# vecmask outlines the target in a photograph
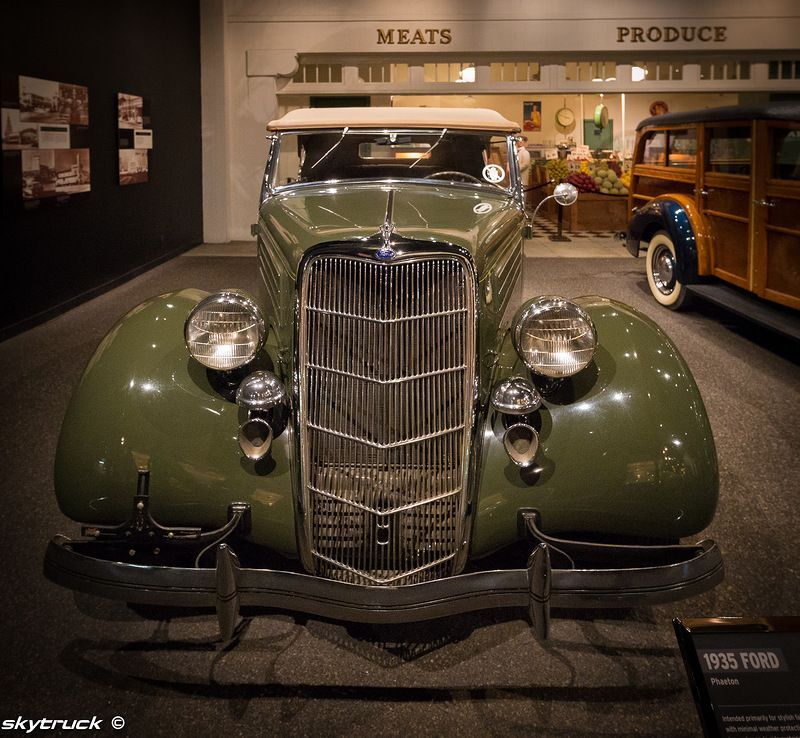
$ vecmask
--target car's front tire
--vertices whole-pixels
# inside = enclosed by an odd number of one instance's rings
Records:
[[[677,259],[675,247],[667,231],[658,231],[649,241],[646,257],[646,274],[649,288],[654,298],[662,305],[673,310],[679,310],[686,305],[687,295],[685,286],[677,277]]]

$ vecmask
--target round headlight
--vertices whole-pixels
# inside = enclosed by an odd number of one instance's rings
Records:
[[[597,343],[595,327],[589,315],[577,305],[561,297],[546,296],[535,298],[523,304],[513,323],[512,336],[515,347],[521,359],[532,371],[550,378],[561,378],[571,376],[585,368],[592,360]]]
[[[224,291],[204,298],[190,312],[185,325],[185,342],[191,356],[208,368],[223,371],[233,370],[246,364],[254,358],[265,338],[265,323],[258,308],[250,298],[239,292]]]

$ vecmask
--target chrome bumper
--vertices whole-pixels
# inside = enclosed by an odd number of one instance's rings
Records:
[[[474,572],[406,586],[362,586],[295,572],[242,567],[227,544],[217,546],[216,568],[131,564],[108,558],[101,541],[75,541],[58,536],[48,545],[43,570],[48,579],[68,588],[98,596],[139,604],[216,608],[223,638],[228,641],[233,635],[240,605],[295,611],[340,620],[374,623],[414,622],[482,609],[512,607],[527,607],[537,636],[547,638],[550,608],[593,608],[636,607],[683,599],[710,589],[723,580],[724,568],[718,545],[708,540],[693,545],[639,546],[598,544],[552,538],[539,531],[535,513],[522,512],[524,522],[537,540],[525,568]]]

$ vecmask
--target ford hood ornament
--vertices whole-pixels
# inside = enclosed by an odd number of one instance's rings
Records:
[[[376,258],[383,260],[389,260],[395,257],[396,253],[393,247],[392,241],[396,231],[393,221],[393,217],[394,197],[395,193],[392,189],[388,194],[386,212],[384,221],[379,231],[381,242],[381,246],[375,254]]]

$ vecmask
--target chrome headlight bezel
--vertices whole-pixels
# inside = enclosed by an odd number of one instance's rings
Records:
[[[235,370],[247,365],[253,360],[263,345],[266,335],[266,324],[259,308],[250,296],[238,290],[224,290],[212,294],[202,299],[192,308],[184,324],[184,341],[190,355],[203,366],[214,371],[227,372]],[[214,306],[225,308],[230,312],[238,311],[240,315],[246,316],[246,326],[212,331],[209,326],[202,327],[198,326],[199,317],[203,312],[212,310]],[[213,346],[245,347],[238,356],[234,348],[229,355],[219,354],[214,356],[198,351],[199,346]],[[243,343],[237,343],[233,337],[246,331],[250,337]],[[214,332],[219,336],[230,336],[231,340],[214,342],[209,338]],[[206,335],[207,341],[199,340],[202,333]]]
[[[586,311],[577,304],[559,296],[539,296],[524,303],[517,313],[512,324],[512,340],[517,353],[528,368],[536,374],[553,379],[561,379],[573,376],[587,367],[592,361],[597,344],[597,334],[593,321]],[[567,327],[548,326],[547,322],[569,320]],[[559,347],[557,339],[559,329],[566,334],[561,340],[564,345]],[[552,335],[534,335],[533,330],[551,331]]]

